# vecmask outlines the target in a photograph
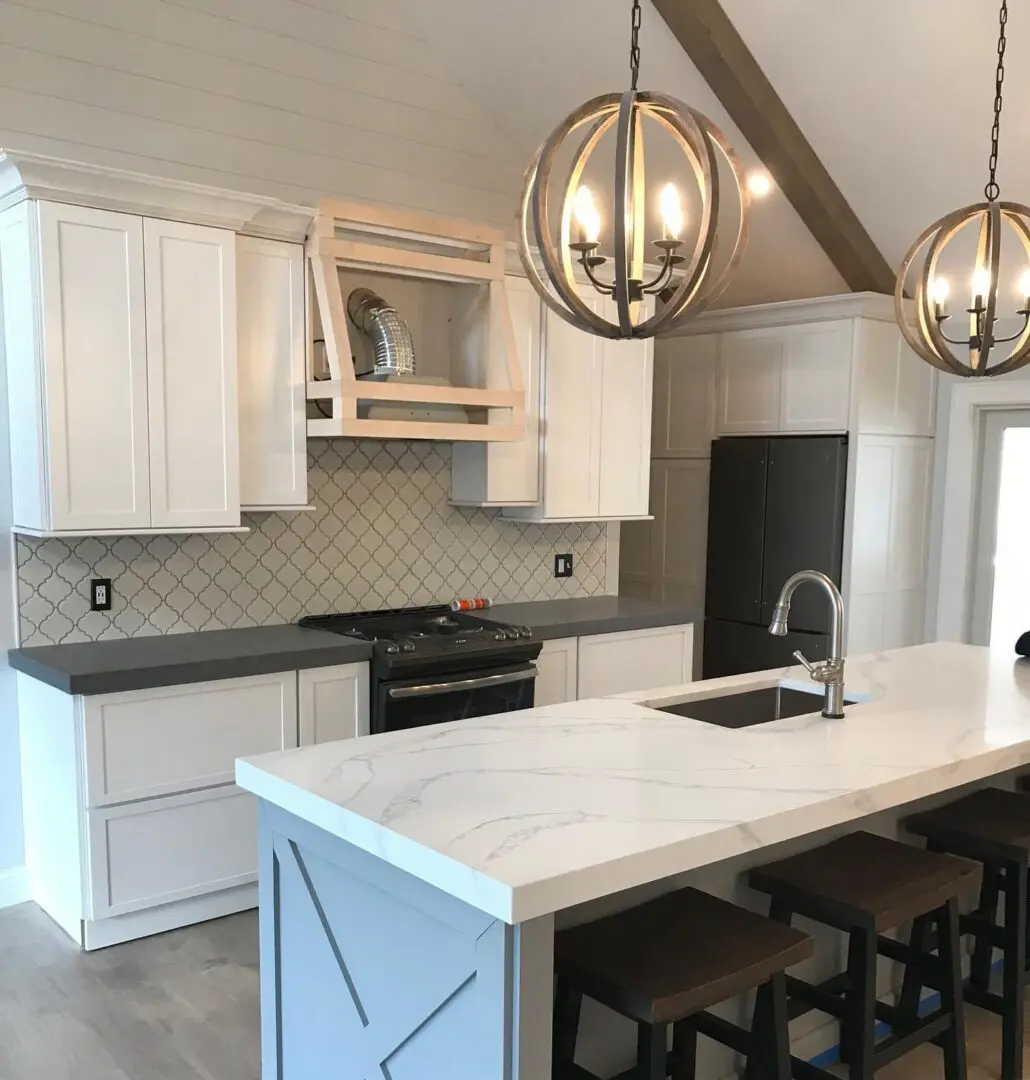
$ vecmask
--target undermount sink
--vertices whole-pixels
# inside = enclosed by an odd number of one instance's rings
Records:
[[[796,716],[821,713],[824,693],[821,688],[806,691],[778,684],[739,693],[695,699],[679,703],[653,707],[658,711],[670,713],[727,728],[745,728]],[[845,705],[857,703],[860,699],[845,694]]]

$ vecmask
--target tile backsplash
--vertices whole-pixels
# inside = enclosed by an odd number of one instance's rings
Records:
[[[316,512],[244,514],[249,533],[67,539],[16,538],[21,643],[27,646],[288,622],[308,614],[444,602],[457,596],[490,595],[500,601],[603,594],[606,574],[606,525],[594,523],[542,526],[506,521],[496,512],[448,506],[451,446],[442,442],[309,441],[309,486]],[[89,611],[89,579],[96,577],[113,580],[113,608],[109,613]],[[553,555],[564,550],[575,554],[575,574],[570,580],[553,578]]]

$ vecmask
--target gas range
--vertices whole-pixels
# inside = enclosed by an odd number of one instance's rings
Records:
[[[444,605],[306,617],[299,620],[300,625],[355,638],[373,644],[373,674],[389,678],[425,673],[436,674],[477,669],[503,663],[536,659],[541,650],[541,644],[533,640],[531,631],[524,627],[494,624],[466,613],[456,613]]]

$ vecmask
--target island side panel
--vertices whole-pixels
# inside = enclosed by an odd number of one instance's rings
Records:
[[[422,1080],[437,1076],[455,1080],[541,1080],[549,1066],[552,920],[538,920],[527,934],[263,801],[260,806],[260,941],[263,1080]],[[541,990],[548,1009],[540,1009]]]

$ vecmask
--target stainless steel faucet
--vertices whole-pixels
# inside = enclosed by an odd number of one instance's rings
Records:
[[[792,596],[797,587],[804,582],[809,581],[820,585],[826,593],[831,603],[831,629],[830,656],[826,661],[812,663],[798,650],[793,654],[805,667],[814,681],[825,686],[823,716],[830,719],[843,719],[845,659],[842,655],[843,622],[844,616],[842,596],[836,584],[824,573],[813,570],[803,570],[794,574],[784,583],[775,606],[768,632],[776,636],[785,636],[787,632],[787,622]]]

